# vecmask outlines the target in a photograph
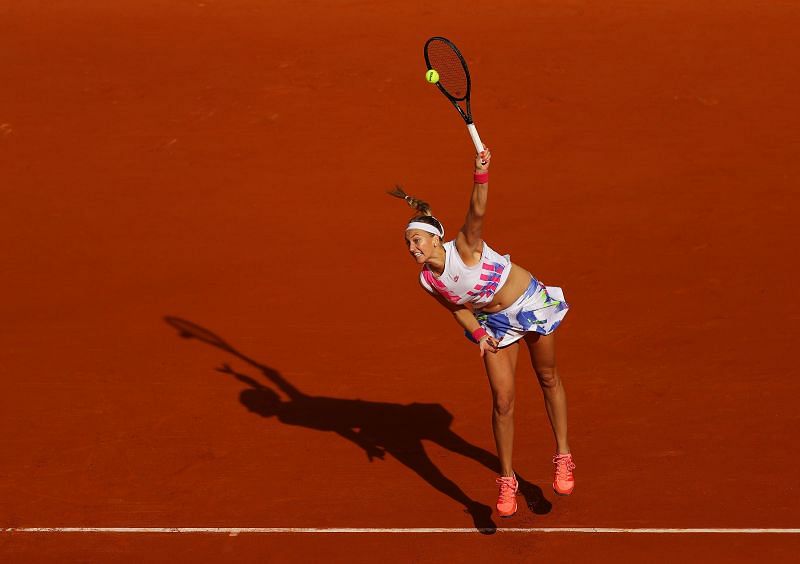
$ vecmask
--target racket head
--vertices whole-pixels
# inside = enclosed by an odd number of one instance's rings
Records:
[[[435,69],[439,74],[439,81],[435,84],[443,94],[453,102],[466,101],[468,105],[471,89],[471,80],[467,64],[463,56],[454,43],[444,37],[434,36],[427,40],[424,47],[424,56],[428,70]]]

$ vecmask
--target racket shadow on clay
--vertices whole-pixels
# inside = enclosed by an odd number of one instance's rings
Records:
[[[387,452],[417,474],[437,490],[463,505],[480,533],[491,534],[495,529],[491,508],[470,498],[458,485],[443,474],[428,456],[423,445],[423,440],[431,441],[455,453],[474,460],[498,474],[500,463],[494,454],[467,441],[450,428],[453,417],[441,404],[421,403],[403,404],[309,395],[295,387],[275,369],[246,356],[212,332],[194,323],[175,317],[166,317],[165,321],[178,331],[179,336],[188,339],[195,339],[225,351],[258,371],[269,385],[263,383],[252,376],[236,370],[226,363],[216,368],[218,372],[234,378],[245,385],[239,396],[240,403],[251,412],[266,418],[274,418],[283,423],[333,433],[363,449],[369,462],[383,458]],[[537,514],[547,514],[552,507],[540,489],[518,475],[520,490],[530,510]]]

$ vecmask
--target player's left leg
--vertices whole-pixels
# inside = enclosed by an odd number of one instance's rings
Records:
[[[546,409],[556,441],[556,453],[553,460],[555,467],[554,489],[558,494],[569,495],[574,488],[574,476],[573,471],[575,467],[568,442],[567,423],[567,403],[565,389],[557,369],[556,362],[554,335],[540,335],[536,333],[527,333],[524,337],[529,350],[533,367],[543,393]]]

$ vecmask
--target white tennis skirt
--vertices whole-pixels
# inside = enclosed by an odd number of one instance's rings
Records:
[[[533,332],[545,335],[551,334],[559,325],[567,313],[569,306],[565,300],[562,289],[554,286],[545,286],[532,277],[530,284],[524,293],[512,304],[507,308],[495,313],[486,313],[475,309],[475,317],[483,328],[498,341],[501,348],[512,344],[522,338],[525,333]],[[474,341],[468,332],[467,337]]]

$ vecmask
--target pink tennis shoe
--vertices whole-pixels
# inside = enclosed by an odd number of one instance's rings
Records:
[[[516,498],[518,492],[519,486],[516,476],[508,477],[501,476],[496,479],[496,483],[499,487],[499,495],[496,507],[498,511],[499,516],[505,518],[512,517],[517,511],[518,506]]]
[[[573,492],[575,485],[574,471],[575,465],[571,454],[556,454],[553,459],[555,470],[553,488],[556,494],[564,496],[569,495]]]

